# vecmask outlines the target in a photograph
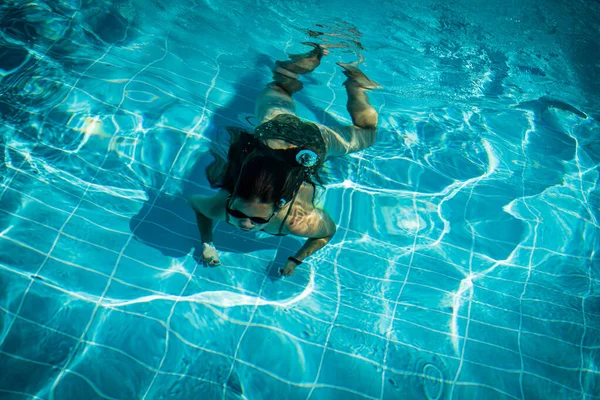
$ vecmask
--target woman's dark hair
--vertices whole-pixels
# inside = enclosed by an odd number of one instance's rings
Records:
[[[287,150],[271,151],[264,153],[255,149],[244,161],[234,189],[235,196],[247,200],[256,199],[263,203],[275,204],[283,198],[287,203],[292,200],[304,181],[309,180],[305,168],[296,162],[294,152]]]
[[[274,150],[262,143],[252,135],[245,132],[240,132],[232,137],[232,141],[229,149],[227,163],[216,161],[207,168],[207,174],[212,187],[224,189],[238,197],[247,200],[254,200],[275,205],[283,198],[287,203],[293,199],[303,182],[307,182],[316,188],[316,185],[322,185],[322,179],[319,173],[318,165],[308,168],[298,163],[295,157],[302,148],[297,148],[282,150]],[[215,179],[218,173],[220,179]]]

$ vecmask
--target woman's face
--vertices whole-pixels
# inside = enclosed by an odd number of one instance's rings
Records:
[[[227,212],[230,217],[230,223],[245,232],[258,231],[266,225],[275,214],[273,205],[268,203],[262,203],[257,200],[253,200],[249,201],[238,197],[231,200],[227,206]]]

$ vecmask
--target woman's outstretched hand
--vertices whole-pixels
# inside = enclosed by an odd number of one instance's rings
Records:
[[[218,255],[217,251],[213,244],[204,243],[202,249],[202,261],[206,263],[207,265],[212,267],[216,267],[221,265]]]
[[[289,260],[288,260],[285,265],[284,267],[279,270],[280,275],[285,276],[291,276],[294,272],[297,265],[293,262]]]

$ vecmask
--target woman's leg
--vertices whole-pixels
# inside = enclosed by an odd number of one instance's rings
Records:
[[[304,43],[314,48],[308,53],[289,56],[290,60],[286,61],[277,61],[276,66],[273,70],[273,82],[269,83],[265,89],[259,94],[256,104],[256,116],[258,125],[271,119],[280,114],[295,114],[295,104],[292,98],[292,94],[302,89],[303,85],[298,79],[300,74],[312,72],[320,63],[321,58],[324,54],[324,48],[316,44],[309,42]]]
[[[333,129],[325,126],[321,126],[322,133],[328,146],[328,157],[333,157],[340,156],[365,149],[370,146],[376,141],[378,118],[378,112],[370,105],[366,91],[382,87],[380,85],[366,77],[357,67],[351,64],[337,63],[344,68],[343,72],[348,78],[344,83],[348,95],[347,108],[353,122],[353,126],[347,126]]]

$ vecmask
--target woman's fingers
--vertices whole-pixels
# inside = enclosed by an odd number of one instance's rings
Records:
[[[283,268],[279,270],[280,274],[284,276],[291,276],[294,272],[294,268],[292,267],[286,266],[288,267]]]
[[[221,264],[220,260],[218,258],[214,257],[204,257],[203,261],[209,266],[213,267],[220,266]]]
[[[204,243],[203,246],[203,251],[202,253],[203,257],[203,261],[208,265],[212,267],[215,267],[221,265],[220,261],[218,257],[218,253],[213,244]]]

